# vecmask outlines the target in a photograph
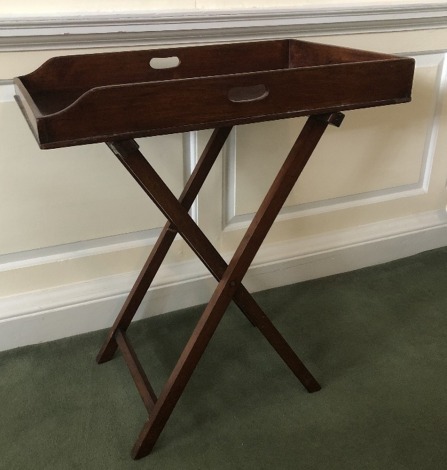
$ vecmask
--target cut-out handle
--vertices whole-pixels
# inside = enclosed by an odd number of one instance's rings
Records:
[[[259,101],[266,98],[270,92],[265,85],[261,84],[260,85],[248,86],[234,87],[229,90],[228,95],[229,100],[235,103],[243,103]]]
[[[155,57],[151,59],[149,63],[152,68],[157,70],[164,69],[169,69],[178,67],[180,64],[180,59],[176,56],[173,56],[169,57]]]

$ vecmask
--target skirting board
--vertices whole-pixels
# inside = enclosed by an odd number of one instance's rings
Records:
[[[383,263],[447,245],[447,220],[445,212],[431,212],[401,219],[384,221],[341,233],[326,234],[307,240],[299,239],[277,245],[270,245],[262,252],[244,279],[244,284],[252,292],[273,288]],[[0,351],[58,339],[109,327],[118,313],[137,274],[131,273],[96,280],[91,282],[59,287],[44,291],[36,291],[0,299]],[[188,307],[207,303],[216,283],[198,262],[193,261],[188,267],[190,275],[177,281],[156,285],[150,289],[135,319],[139,319]]]

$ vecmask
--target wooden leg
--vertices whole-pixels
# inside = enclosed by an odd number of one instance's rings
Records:
[[[329,123],[340,124],[343,115],[337,114],[310,117],[280,170],[220,281],[181,355],[135,445],[132,454],[133,458],[138,459],[150,453],[200,359],[231,300],[234,296],[244,276],[280,210]],[[200,231],[190,230],[190,222],[182,215],[179,220],[183,226],[177,225],[178,230],[193,249],[197,252],[200,245],[202,236]],[[137,161],[131,158],[124,161],[129,170],[151,197],[156,196],[140,178],[143,174]],[[169,217],[169,197],[162,196],[163,206],[159,208]],[[152,181],[152,188],[159,186],[160,180]]]
[[[132,458],[137,459],[142,458],[150,453],[171,414],[186,385],[217,327],[232,297],[235,287],[231,285],[225,277],[219,284],[192,334],[167,382],[137,440],[132,451]]]
[[[168,221],[165,225],[160,235],[134,285],[113,325],[109,331],[106,339],[97,357],[97,363],[108,362],[116,352],[117,346],[115,337],[118,330],[126,331],[132,320],[176,236],[177,232],[174,225]],[[188,212],[223,146],[232,128],[228,127],[222,127],[214,131],[183,191],[178,201]]]
[[[238,285],[233,300],[238,299],[238,306],[243,305],[245,308],[245,312],[249,312],[250,317],[252,321],[289,368],[300,381],[309,393],[317,392],[321,389],[320,385],[310,372],[287,342],[253,298],[242,285]]]
[[[228,266],[216,249],[189,215],[187,211],[179,202],[150,164],[132,142],[126,142],[114,143],[114,151],[120,160],[129,172],[178,231],[216,279],[217,281],[221,280]],[[259,328],[261,332],[273,346],[285,362],[309,392],[314,392],[320,389],[320,385],[307,369],[273,325],[259,306],[240,282],[234,293],[233,299],[250,321]],[[315,122],[319,122],[317,118],[312,118]]]

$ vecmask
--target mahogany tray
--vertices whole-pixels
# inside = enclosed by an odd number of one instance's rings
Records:
[[[14,79],[17,100],[41,148],[50,148],[163,134],[230,125],[399,103],[410,101],[414,67],[414,59],[296,40],[275,40],[269,41],[70,56],[52,58],[32,73]]]

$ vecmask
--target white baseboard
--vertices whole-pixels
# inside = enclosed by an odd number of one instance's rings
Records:
[[[424,214],[387,221],[307,239],[298,239],[275,245],[267,245],[260,253],[244,280],[246,287],[253,292],[379,264],[425,251],[447,245],[447,218],[445,212],[430,212]],[[131,273],[39,291],[35,291],[0,299],[0,350],[6,350],[22,346],[44,342],[106,328],[112,324],[137,274]],[[216,283],[198,261],[191,261],[179,267],[168,266],[169,276],[160,276],[162,280],[150,290],[136,317],[138,319],[207,302]]]

